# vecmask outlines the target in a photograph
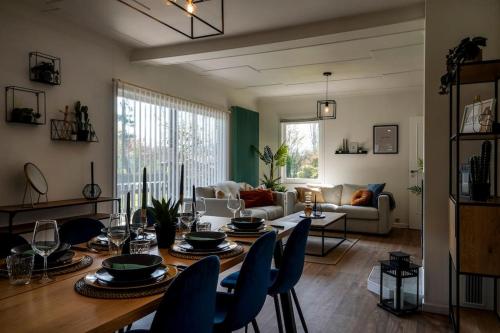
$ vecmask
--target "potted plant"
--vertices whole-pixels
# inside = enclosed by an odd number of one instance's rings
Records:
[[[90,124],[88,114],[88,107],[84,105],[81,105],[80,101],[78,101],[75,105],[75,115],[77,126],[77,140],[80,141],[88,141],[89,139],[89,132]]]
[[[176,231],[177,227],[178,213],[181,202],[180,201],[174,202],[170,198],[167,202],[163,197],[160,201],[152,198],[153,209],[152,210],[155,222],[155,228],[157,237],[158,247],[161,248],[168,248],[174,243],[175,239]]]
[[[284,143],[282,143],[274,155],[270,147],[266,145],[262,153],[254,146],[251,148],[257,153],[259,157],[265,164],[269,166],[269,176],[265,174],[261,180],[261,184],[265,185],[266,188],[271,189],[275,191],[286,192],[286,187],[280,183],[281,177],[274,177],[274,173],[275,167],[277,168],[285,166],[288,154],[288,146]]]

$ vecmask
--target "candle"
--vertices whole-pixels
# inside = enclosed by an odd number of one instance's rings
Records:
[[[143,170],[143,179],[142,198],[141,217],[141,222],[143,226],[143,228],[145,228],[147,224],[147,209],[146,211],[147,203],[147,184],[146,167],[144,167]]]
[[[181,204],[183,203],[184,195],[184,164],[182,164],[181,167],[180,185],[179,200]]]
[[[193,206],[193,210],[195,209],[196,203],[195,185],[193,185],[192,188],[192,196]]]
[[[127,223],[130,224],[131,222],[131,215],[130,198],[130,192],[127,192],[126,201],[126,207]]]

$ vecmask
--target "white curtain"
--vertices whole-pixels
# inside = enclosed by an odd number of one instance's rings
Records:
[[[115,96],[115,126],[114,130],[115,164],[115,193],[125,203],[126,193],[130,191],[132,210],[141,206],[142,168],[147,167],[148,197],[148,206],[152,197],[156,198],[171,198],[178,199],[181,164],[185,164],[185,197],[191,197],[191,186],[207,186],[227,179],[228,137],[229,115],[227,111],[222,110],[159,93],[117,80],[114,80]]]

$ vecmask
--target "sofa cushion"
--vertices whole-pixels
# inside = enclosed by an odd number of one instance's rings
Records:
[[[355,219],[374,220],[378,220],[379,217],[377,209],[373,207],[365,206],[342,205],[336,209],[336,212],[346,213],[348,219]]]
[[[196,197],[199,198],[215,198],[215,192],[213,187],[207,186],[209,187],[198,187],[195,189]]]
[[[297,192],[297,200],[300,202],[305,202],[305,193],[307,192],[311,192],[311,201],[314,202],[315,198],[317,203],[321,203],[325,202],[323,195],[320,188],[308,187],[296,187],[295,189]]]
[[[355,192],[351,200],[351,205],[356,206],[371,206],[372,204],[372,198],[373,192],[369,190],[361,189]]]
[[[240,185],[237,183],[233,181],[224,181],[214,186],[214,189],[216,198],[220,199],[227,198],[231,195],[232,197],[236,197],[239,193],[240,189]]]
[[[274,204],[273,194],[271,190],[263,190],[257,189],[259,190],[240,191],[240,198],[245,201],[245,207],[250,208],[264,206],[269,206]]]
[[[372,191],[373,192],[372,201],[372,206],[376,208],[378,208],[378,198],[384,189],[386,184],[384,183],[380,183],[382,184],[368,184],[368,190]]]
[[[344,184],[342,186],[341,205],[350,205],[352,197],[357,190],[361,189],[365,189],[368,188],[364,185]]]
[[[279,206],[275,206],[273,205],[271,206],[267,206],[251,208],[249,209],[252,213],[253,218],[254,217],[263,218],[267,220],[273,220],[284,216],[284,214],[283,207]]]
[[[321,191],[323,195],[324,201],[327,203],[331,203],[336,205],[340,205],[341,203],[342,191],[342,185],[337,185],[333,187],[321,187]]]

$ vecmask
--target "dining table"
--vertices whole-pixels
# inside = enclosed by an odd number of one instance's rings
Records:
[[[21,286],[11,285],[8,279],[0,278],[0,312],[1,332],[69,332],[73,333],[82,332],[114,332],[155,311],[162,298],[163,294],[137,298],[123,299],[102,299],[86,297],[79,294],[74,290],[75,283],[84,276],[95,271],[100,268],[103,260],[109,257],[108,252],[94,252],[86,249],[86,244],[80,244],[72,248],[77,253],[92,256],[93,262],[89,267],[75,272],[54,276],[52,281],[42,285],[34,278],[29,284]],[[295,227],[296,223],[285,220],[265,221],[277,234],[277,243],[274,255],[275,265],[279,267],[283,249],[283,242]],[[248,250],[257,237],[227,237],[243,246],[244,250],[240,255],[220,260],[220,273],[230,269],[242,262]],[[292,304],[290,294],[284,294],[280,296],[282,305],[286,331],[291,333],[296,331]],[[164,263],[181,267],[193,264],[195,260],[183,259],[170,255],[168,249],[160,249],[152,246],[150,253],[162,256]],[[230,223],[230,218],[209,216],[203,216],[201,222],[210,222],[213,230],[218,230],[223,226]]]

